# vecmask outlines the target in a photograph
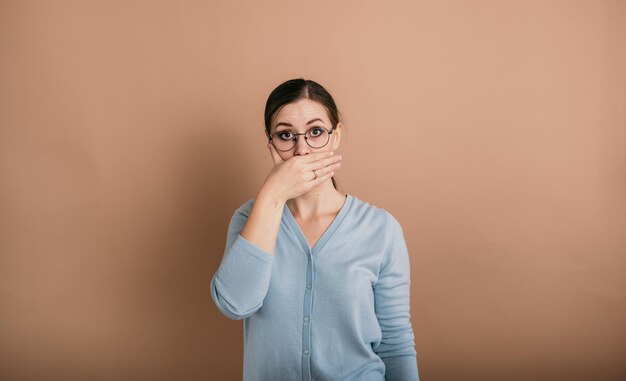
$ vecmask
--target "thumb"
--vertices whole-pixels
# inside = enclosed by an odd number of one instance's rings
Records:
[[[268,142],[268,147],[270,151],[274,165],[276,165],[284,161],[280,156],[272,143]]]

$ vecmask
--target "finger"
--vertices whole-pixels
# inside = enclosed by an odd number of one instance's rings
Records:
[[[333,176],[334,175],[334,171],[330,171],[320,175],[318,172],[318,177],[313,179],[307,183],[307,184],[311,186],[311,188],[327,180]]]
[[[301,157],[304,163],[310,163],[314,161],[332,156],[334,153],[331,151],[327,151],[325,152],[318,152],[309,154],[302,156]]]
[[[342,159],[341,155],[333,155],[335,156],[320,159],[309,163],[307,165],[308,169],[320,169],[328,167],[337,168],[341,165],[341,159]]]
[[[335,169],[332,165],[319,169],[313,170],[314,176],[318,178],[323,176],[331,172],[335,173]],[[315,179],[314,177],[313,181]]]
[[[270,151],[271,156],[274,163],[274,165],[278,164],[284,161],[280,156],[276,150],[273,144],[268,142],[268,148]]]

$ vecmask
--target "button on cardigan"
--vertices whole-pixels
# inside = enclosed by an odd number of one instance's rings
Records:
[[[229,224],[225,251],[222,261],[211,282],[212,297],[219,310],[230,319],[243,319],[244,339],[243,380],[248,381],[340,380],[409,381],[419,380],[409,304],[410,282],[409,256],[400,223],[388,212],[348,194],[345,202],[333,221],[311,249],[290,210],[285,203],[273,256],[239,235],[254,204],[253,198],[240,206],[233,215]]]

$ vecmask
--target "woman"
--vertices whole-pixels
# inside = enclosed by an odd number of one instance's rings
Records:
[[[341,156],[334,153],[339,147],[343,128],[336,105],[331,96],[322,86],[311,80],[293,79],[278,86],[269,96],[265,110],[265,126],[269,149],[274,165],[257,195],[236,210],[230,222],[224,257],[211,282],[212,297],[220,311],[231,319],[244,319],[244,380],[282,381],[305,380],[419,380],[409,306],[409,259],[401,225],[390,213],[352,196],[338,192],[333,175],[341,164]]]

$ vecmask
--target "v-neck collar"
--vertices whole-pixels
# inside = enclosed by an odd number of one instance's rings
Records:
[[[315,252],[319,252],[338,227],[345,216],[353,200],[353,195],[347,194],[343,205],[329,226],[312,248],[309,248],[309,245],[304,234],[300,228],[287,204],[285,202],[283,215],[285,216],[288,223],[296,234],[299,241],[305,253],[312,254]]]

